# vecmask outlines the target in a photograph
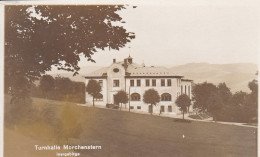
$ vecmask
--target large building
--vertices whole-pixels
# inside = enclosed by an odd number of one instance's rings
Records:
[[[86,85],[88,84],[89,80],[93,79],[98,81],[101,85],[102,89],[101,93],[99,97],[95,99],[95,105],[104,107],[108,104],[112,104],[115,103],[114,96],[118,91],[123,90],[130,96],[130,100],[126,106],[128,107],[130,102],[130,109],[135,111],[150,112],[149,104],[143,103],[143,95],[147,89],[153,88],[159,93],[161,100],[157,105],[153,107],[153,113],[172,114],[181,113],[175,103],[176,98],[181,94],[185,94],[191,97],[191,87],[192,80],[185,79],[181,76],[175,74],[165,67],[147,66],[143,65],[145,64],[140,65],[133,62],[133,58],[129,57],[118,63],[114,58],[113,63],[108,67],[102,68],[86,75]],[[92,101],[92,96],[86,93],[86,103],[91,105]]]

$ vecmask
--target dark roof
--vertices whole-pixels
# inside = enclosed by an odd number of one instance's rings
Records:
[[[145,77],[150,76],[179,76],[169,70],[168,68],[164,67],[160,67],[152,66],[148,67],[144,66],[139,66],[129,65],[127,69],[127,71],[129,74],[129,76],[147,76]]]
[[[133,64],[128,63],[127,70],[126,68],[127,77],[178,77],[182,78],[183,76],[178,75],[169,70],[168,68],[164,67],[160,67],[152,66],[148,67],[139,65],[140,64],[132,63]],[[86,77],[86,78],[97,77],[102,77],[106,76],[107,72],[107,71],[109,67],[106,67],[87,74]],[[120,62],[112,63],[115,64],[120,64],[122,67],[124,64],[124,62],[122,61]]]
[[[183,81],[192,81],[194,80],[186,79],[180,79]]]

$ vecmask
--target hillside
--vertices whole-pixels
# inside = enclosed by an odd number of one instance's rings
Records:
[[[257,70],[257,64],[245,63],[224,64],[220,64],[198,63],[190,63],[185,65],[175,66],[171,68],[170,68],[174,73],[179,74],[185,76],[185,78],[189,78],[194,80],[195,83],[199,83],[207,81],[216,84],[223,82],[226,82],[227,86],[234,92],[241,90],[244,91],[249,92],[248,86],[248,82],[256,78],[257,77],[255,74]]]

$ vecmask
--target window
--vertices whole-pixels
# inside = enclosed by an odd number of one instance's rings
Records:
[[[168,112],[172,112],[172,106],[168,106]]]
[[[186,84],[185,87],[185,94],[187,94],[186,91]]]
[[[190,86],[188,86],[188,95],[190,98]]]
[[[165,79],[161,79],[161,86],[165,86]]]
[[[131,101],[140,101],[140,94],[136,93],[132,93],[134,94],[131,94]]]
[[[165,112],[164,106],[161,106],[160,108],[160,112]]]
[[[130,109],[134,109],[134,106],[130,106]]]
[[[114,68],[113,70],[115,73],[119,72],[119,69],[118,68]]]
[[[103,86],[103,80],[99,80],[99,84],[102,88]]]
[[[137,109],[141,109],[141,106],[137,106]]]
[[[156,86],[156,79],[153,79],[152,82],[152,86]]]
[[[119,80],[113,80],[113,87],[119,87]]]
[[[137,80],[137,86],[139,86],[140,88],[141,84],[141,80]]]
[[[181,86],[181,94],[183,94],[183,86]]]
[[[95,101],[103,101],[103,95],[100,93],[98,93],[94,98]]]
[[[150,80],[148,78],[146,81],[146,86],[150,86]]]
[[[134,86],[134,80],[130,80],[130,86]]]
[[[168,79],[167,82],[167,86],[171,86],[171,79]]]
[[[180,83],[181,83],[180,79],[177,79],[177,86],[180,87]]]
[[[161,96],[161,101],[171,101],[171,94],[167,93],[163,93]]]

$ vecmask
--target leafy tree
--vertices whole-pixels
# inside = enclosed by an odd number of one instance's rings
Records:
[[[211,94],[207,100],[208,102],[207,101],[208,107],[208,112],[213,116],[213,120],[216,121],[218,116],[220,113],[223,106],[223,100],[221,96],[217,93],[212,93],[214,94]]]
[[[57,76],[59,77],[55,77],[55,97],[57,97],[59,101],[60,100],[64,100],[68,101],[68,97],[71,92],[72,92],[73,88],[73,83],[69,78],[63,77]]]
[[[175,102],[179,108],[180,110],[181,112],[182,110],[183,116],[183,120],[184,118],[184,113],[185,113],[187,112],[190,105],[191,105],[191,101],[189,97],[190,96],[185,95],[187,94],[183,94],[181,95],[177,98]]]
[[[5,7],[5,65],[4,69],[5,75],[5,88],[10,90],[12,96],[19,99],[28,96],[29,89],[31,84],[47,71],[51,70],[52,66],[58,67],[56,68],[74,72],[75,76],[79,70],[78,63],[80,60],[80,56],[86,57],[90,61],[94,61],[91,56],[99,50],[103,50],[107,48],[118,50],[123,47],[135,37],[133,32],[128,32],[123,26],[114,24],[117,23],[124,23],[123,19],[119,16],[118,12],[126,7],[119,5],[92,5],[88,6],[84,5],[79,6],[67,5],[69,6],[59,5],[39,5],[35,6],[25,5],[10,5]]]
[[[230,90],[231,89],[227,87],[225,83],[220,83],[217,87],[217,91],[222,100],[225,105],[231,105],[232,101],[232,94]]]
[[[232,99],[232,103],[227,105],[224,105],[218,118],[222,121],[240,122],[247,123],[249,118],[248,110],[249,112],[249,108],[246,105],[246,101],[248,94],[244,92],[240,91],[233,94]]]
[[[101,87],[99,83],[95,80],[89,80],[88,84],[87,85],[86,90],[91,96],[92,94],[93,100],[93,106],[95,106],[94,103],[94,98],[98,96],[98,95],[101,91]]]
[[[126,104],[128,101],[127,93],[124,91],[122,90],[118,92],[115,96],[115,98],[116,102],[121,104],[120,111],[122,107],[122,104]]]
[[[252,92],[257,93],[258,91],[258,81],[256,80],[252,80],[252,81],[248,83],[248,86],[251,91]]]
[[[205,83],[197,84],[193,87],[192,93],[193,95],[194,107],[195,108],[199,109],[199,111],[204,111],[204,112],[208,110],[208,100],[210,96],[211,94],[212,96],[212,94],[217,92],[217,87],[211,83],[203,82]]]
[[[236,92],[232,97],[232,101],[234,105],[240,106],[245,105],[247,96],[248,94],[246,92],[240,91],[238,92]]]
[[[246,104],[249,109],[250,117],[252,119],[257,119],[258,117],[258,81],[256,80],[252,80],[254,81],[249,82],[248,86],[251,91],[251,92],[247,97]]]
[[[44,97],[47,98],[47,93],[48,93],[52,92],[55,88],[55,82],[54,78],[50,75],[43,75],[40,80],[39,88],[40,88],[43,93]]]
[[[70,99],[72,102],[85,103],[85,83],[83,82],[73,82],[75,81],[72,82],[73,86],[73,90],[71,92]]]
[[[151,104],[151,115],[153,112],[153,105],[155,106],[156,104],[160,102],[160,97],[158,93],[155,89],[149,89],[147,90],[146,90],[143,96],[143,101],[148,104]]]

